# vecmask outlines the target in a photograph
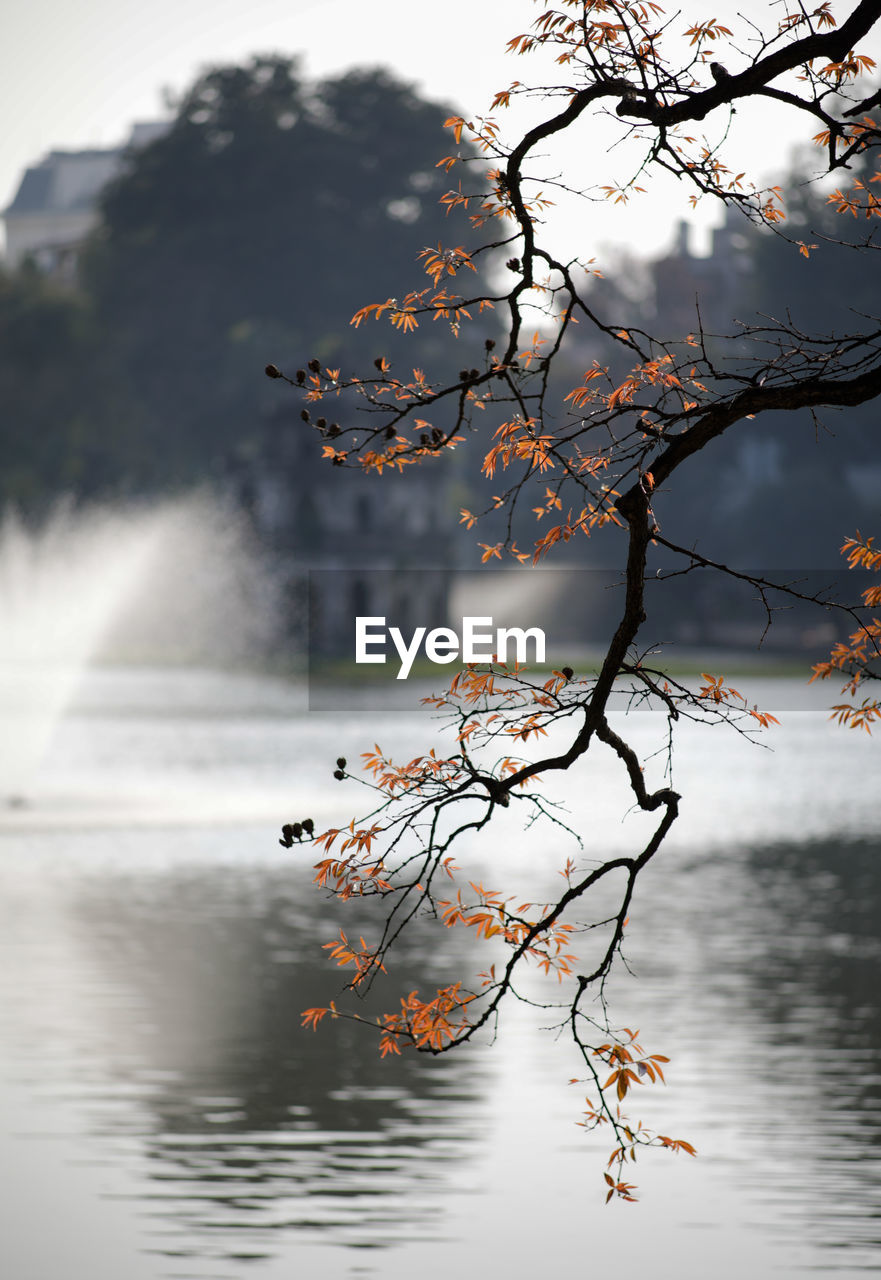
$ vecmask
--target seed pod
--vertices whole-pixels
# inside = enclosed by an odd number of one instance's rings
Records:
[[[347,763],[346,758],[341,756],[336,760],[337,767],[341,769],[345,769]]]
[[[299,385],[302,385],[305,381],[306,375],[304,369],[298,369],[296,372],[296,380]]]
[[[308,362],[308,369],[314,373],[319,373],[321,367],[320,363],[317,359],[313,359]]]
[[[308,409],[303,408],[300,414],[302,420],[308,423],[310,420],[310,414]]]
[[[314,825],[312,818],[307,818],[303,820],[302,825],[304,832],[310,837],[313,835]]]
[[[340,781],[344,780],[345,776],[342,770],[338,769],[334,771],[333,776],[335,779]]]
[[[567,680],[571,680],[573,678],[574,672],[572,668],[568,666],[566,666],[561,669],[561,673]]]
[[[265,366],[265,373],[269,378],[276,379],[282,377],[282,374],[275,364],[270,363]]]

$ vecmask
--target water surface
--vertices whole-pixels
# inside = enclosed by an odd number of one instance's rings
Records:
[[[573,1057],[523,1009],[509,1011],[497,1040],[436,1061],[417,1056],[381,1061],[369,1034],[340,1022],[301,1032],[299,1010],[333,996],[338,981],[319,947],[341,923],[354,933],[361,921],[313,893],[309,855],[277,846],[279,823],[311,813],[317,825],[349,815],[352,794],[331,779],[333,761],[374,743],[412,755],[426,737],[416,719],[305,714],[302,692],[274,680],[200,672],[112,671],[92,675],[25,799],[0,819],[0,1219],[0,1263],[13,1280],[130,1280],[442,1275],[496,1269],[517,1280],[559,1264],[667,1276],[863,1275],[881,1259],[881,956],[877,742],[830,726],[814,689],[754,680],[750,692],[764,709],[786,706],[773,754],[720,731],[682,734],[674,765],[684,814],[662,855],[644,876],[628,929],[628,965],[613,982],[614,1008],[652,1050],[669,1054],[668,1088],[646,1093],[638,1114],[662,1131],[694,1142],[699,1160],[645,1153],[635,1171],[641,1203],[602,1205],[605,1138],[583,1134]],[[599,757],[569,798],[572,821],[597,857],[638,845],[641,815],[628,818],[616,760]],[[556,831],[536,842],[511,818],[496,844],[466,851],[476,879],[552,883],[569,850]],[[485,964],[466,939],[420,931],[398,961],[402,982],[424,987]],[[647,717],[631,726],[639,746],[647,748],[659,729]]]

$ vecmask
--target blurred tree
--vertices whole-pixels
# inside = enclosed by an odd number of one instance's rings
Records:
[[[142,484],[159,484],[199,477],[255,429],[265,384],[256,379],[270,351],[280,361],[303,349],[308,334],[311,354],[332,365],[362,295],[403,276],[418,251],[440,238],[445,218],[437,203],[446,177],[434,164],[445,113],[382,70],[357,70],[315,85],[305,82],[294,59],[274,55],[207,71],[183,97],[171,130],[147,148],[133,153],[124,173],[105,191],[102,224],[82,260],[82,280],[92,297],[113,365],[124,374],[140,424],[137,454],[124,460]],[[436,340],[431,333],[417,358],[429,358]],[[355,340],[363,357],[371,356],[364,331]]]
[[[102,344],[88,300],[43,275],[29,262],[16,273],[0,272],[0,401],[5,409],[0,418],[0,446],[5,460],[0,479],[0,501],[12,501],[30,510],[59,492],[72,490],[86,496],[113,483],[106,445],[105,424],[114,419],[123,431],[122,387],[102,357]]]

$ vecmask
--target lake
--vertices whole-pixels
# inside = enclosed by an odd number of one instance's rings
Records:
[[[625,956],[610,989],[616,1021],[638,1029],[648,1050],[668,1054],[667,1086],[643,1090],[631,1109],[653,1127],[697,1146],[698,1159],[646,1151],[633,1169],[640,1203],[604,1205],[605,1134],[584,1134],[573,1053],[527,1008],[508,1009],[496,1039],[435,1060],[416,1055],[381,1061],[372,1034],[342,1021],[302,1032],[300,1010],[333,997],[340,980],[320,948],[341,925],[356,934],[362,916],[319,895],[311,884],[313,854],[278,846],[280,823],[311,814],[318,829],[357,813],[354,785],[333,781],[334,760],[373,746],[408,757],[427,744],[430,728],[417,715],[361,712],[345,704],[308,713],[302,688],[275,678],[196,670],[110,668],[89,673],[34,779],[0,816],[0,1272],[11,1280],[250,1280],[499,1273],[517,1280],[559,1268],[700,1280],[801,1274],[853,1277],[881,1269],[881,819],[878,740],[830,725],[825,709],[838,690],[752,676],[737,686],[782,720],[762,749],[725,730],[682,727],[673,764],[683,815],[637,888]],[[598,858],[638,844],[642,815],[629,816],[616,759],[597,755],[570,786],[569,819]],[[552,884],[570,849],[557,829],[527,835],[509,812],[496,837],[467,848],[458,860],[486,884]],[[397,961],[409,989],[485,966],[474,940],[420,929]],[[630,738],[649,751],[660,730],[652,715],[632,716]]]

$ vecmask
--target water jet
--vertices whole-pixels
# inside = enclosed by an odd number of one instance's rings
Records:
[[[150,504],[80,508],[61,502],[40,525],[29,525],[12,509],[0,521],[0,798],[9,809],[30,803],[37,772],[53,734],[88,666],[97,662],[201,664],[211,666],[239,664],[265,653],[277,629],[278,605],[274,579],[249,541],[246,524],[236,510],[210,494],[200,493]]]

